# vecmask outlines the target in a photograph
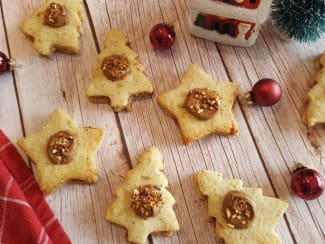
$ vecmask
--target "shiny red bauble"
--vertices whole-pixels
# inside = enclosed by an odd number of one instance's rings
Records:
[[[15,59],[9,58],[2,52],[0,50],[0,75],[6,72],[6,71],[10,71],[14,70],[15,66],[16,68],[16,63]]]
[[[282,92],[280,84],[276,81],[272,79],[262,79],[255,83],[251,91],[247,93],[246,98],[248,99],[248,103],[254,103],[263,106],[271,106],[278,102],[281,98]]]
[[[4,53],[0,52],[0,74],[1,74],[9,70],[9,59]]]
[[[170,25],[163,23],[161,23],[156,25],[151,29],[150,34],[150,41],[154,48],[159,49],[166,49],[170,48],[173,44],[175,40],[176,34],[172,25]]]
[[[294,173],[291,180],[291,186],[294,193],[301,198],[307,200],[312,200],[317,198],[323,193],[324,189],[324,180],[322,176],[316,171],[312,169],[304,167],[305,166],[301,166],[294,170]]]

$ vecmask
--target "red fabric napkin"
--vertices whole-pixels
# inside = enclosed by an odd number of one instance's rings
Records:
[[[9,140],[4,133],[0,129],[0,243],[6,244],[25,243],[56,243],[65,244],[71,242],[58,220],[53,213],[46,201],[36,182],[34,177],[24,161],[21,157],[13,144]]]

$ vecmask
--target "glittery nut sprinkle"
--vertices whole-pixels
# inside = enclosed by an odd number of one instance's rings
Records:
[[[58,3],[56,3],[52,2],[46,9],[44,15],[44,21],[45,25],[47,25],[51,27],[61,27],[65,25],[70,21],[70,17],[68,9],[65,6]]]
[[[50,137],[50,138],[47,145],[47,150],[48,156],[52,163],[57,164],[66,164],[72,161],[75,153],[77,142],[77,141],[74,135],[73,135],[67,131],[59,131]]]
[[[110,80],[115,81],[123,79],[130,71],[130,67],[128,59],[126,57],[119,55],[112,55],[105,58],[102,63],[102,70],[105,76]]]
[[[144,219],[154,216],[158,214],[162,206],[163,202],[162,194],[160,191],[160,187],[159,187],[155,185],[142,185],[137,188],[133,190],[133,192],[131,196],[131,207],[138,216]]]
[[[255,216],[255,210],[256,206],[255,202],[251,198],[251,197],[246,194],[242,192],[236,191],[231,191],[227,193],[224,199],[222,207],[224,217],[228,224],[231,228],[242,229],[247,229],[252,222]]]
[[[183,107],[196,117],[201,120],[207,120],[211,118],[217,111],[219,108],[221,102],[220,98],[216,92],[208,89],[209,88],[198,88],[190,91],[187,96]]]

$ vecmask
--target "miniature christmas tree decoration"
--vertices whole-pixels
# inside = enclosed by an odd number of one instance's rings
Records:
[[[275,28],[283,35],[300,42],[310,42],[315,41],[319,39],[324,35],[325,31],[325,0],[314,0],[310,1],[302,0],[273,0],[271,8],[271,15]]]

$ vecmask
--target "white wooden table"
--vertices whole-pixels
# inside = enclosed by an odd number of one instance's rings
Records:
[[[222,45],[192,37],[187,31],[188,1],[159,0],[84,0],[86,16],[83,25],[85,32],[81,39],[83,48],[78,56],[57,54],[50,58],[40,57],[19,29],[20,23],[42,4],[43,0],[0,0],[0,50],[16,58],[23,67],[0,76],[0,126],[13,142],[23,136],[39,130],[44,124],[49,114],[56,108],[60,107],[69,113],[79,124],[105,128],[106,136],[98,151],[96,158],[100,176],[97,184],[87,185],[72,183],[67,184],[47,198],[50,204],[74,243],[126,243],[126,230],[104,220],[104,215],[107,205],[112,201],[114,189],[122,182],[125,172],[135,164],[135,156],[151,145],[158,146],[167,161],[166,173],[170,183],[170,190],[178,202],[175,208],[181,230],[169,238],[152,237],[149,241],[155,243],[215,243],[215,223],[207,216],[206,203],[198,193],[193,181],[193,173],[201,169],[217,170],[222,172],[225,178],[241,178],[246,186],[263,188],[264,194],[289,201],[289,207],[276,229],[284,243],[324,243],[325,233],[325,193],[317,200],[306,202],[294,196],[290,188],[291,165],[297,161],[303,162],[325,175],[325,126],[309,129],[300,121],[310,80],[314,72],[313,61],[325,48],[325,40],[307,46],[278,39],[269,20],[264,24],[256,44],[251,48],[239,48]],[[212,136],[189,145],[183,145],[177,124],[160,109],[156,102],[156,95],[176,87],[190,63],[197,63],[216,80],[235,81],[240,83],[239,95],[233,110],[241,132],[233,137]],[[153,83],[155,92],[152,97],[136,100],[130,112],[113,113],[108,105],[90,103],[85,94],[85,87],[89,84],[91,71],[96,63],[96,55],[103,46],[104,35],[112,27],[117,27],[127,35],[145,67],[145,72]],[[272,107],[247,106],[242,96],[258,79],[269,77],[280,81],[283,91],[281,102]],[[151,27],[158,22],[166,22],[174,25],[177,37],[175,44],[170,50],[161,52],[153,49],[148,38]]]

